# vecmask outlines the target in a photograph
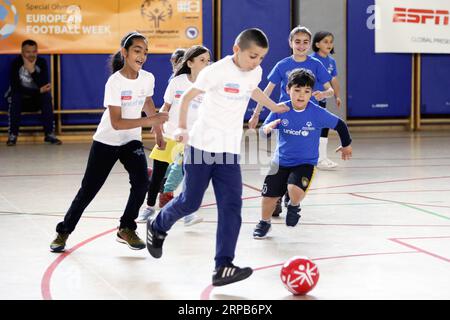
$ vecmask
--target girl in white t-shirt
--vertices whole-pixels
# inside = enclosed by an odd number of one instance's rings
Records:
[[[159,207],[161,208],[169,201],[173,198],[173,192],[182,180],[181,164],[179,164],[180,158],[179,154],[183,152],[184,145],[176,142],[173,135],[178,126],[179,112],[179,106],[183,93],[189,89],[195,81],[199,72],[211,62],[210,53],[208,49],[197,44],[186,51],[182,61],[169,84],[165,92],[164,99],[164,104],[160,111],[164,111],[169,112],[169,121],[164,124],[164,130],[165,146],[155,145],[149,157],[153,159],[153,171],[147,197],[147,207],[141,213],[136,221],[139,222],[146,222],[148,217],[154,214],[157,195],[160,191],[163,180],[166,175],[173,178],[169,182],[168,189],[159,195]],[[198,95],[189,106],[188,127],[190,129],[197,118],[198,109],[204,96]],[[185,225],[191,225],[202,221],[193,214],[184,218]],[[174,164],[171,168],[176,171],[167,171],[170,164]]]
[[[145,248],[145,244],[136,233],[137,226],[135,222],[140,207],[144,200],[148,185],[147,162],[143,148],[141,132],[143,127],[153,126],[156,130],[159,141],[161,137],[161,125],[168,120],[168,113],[157,113],[152,98],[155,79],[152,74],[141,69],[147,58],[148,46],[146,38],[137,32],[131,32],[122,39],[120,51],[115,54],[112,59],[112,73],[105,86],[104,106],[106,109],[94,136],[85,173],[79,190],[64,218],[56,227],[57,236],[50,246],[51,250],[55,252],[64,252],[67,239],[76,226],[83,212],[103,185],[117,160],[121,162],[129,174],[131,189],[127,204],[123,214],[117,234],[117,241],[127,244],[131,249],[138,250]],[[147,117],[140,116],[142,111],[146,113]]]

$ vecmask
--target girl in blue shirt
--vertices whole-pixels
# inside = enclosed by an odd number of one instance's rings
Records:
[[[333,34],[327,31],[319,31],[314,35],[312,43],[312,48],[314,52],[310,56],[315,58],[322,62],[322,63],[332,78],[331,81],[331,85],[334,91],[334,96],[336,101],[336,105],[339,109],[342,103],[339,95],[340,93],[340,86],[337,77],[338,73],[337,72],[336,61],[331,56],[334,52],[334,38]],[[333,169],[339,165],[327,157],[328,129],[323,129],[320,140],[319,153],[319,161],[317,167],[320,169]],[[321,107],[326,108],[326,100],[323,100],[318,102]]]

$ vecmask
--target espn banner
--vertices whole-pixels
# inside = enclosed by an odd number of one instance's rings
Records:
[[[378,53],[386,52],[405,53],[450,53],[450,0],[375,0],[375,51]]]
[[[7,54],[20,52],[22,40],[33,39],[38,43],[40,53],[47,54],[113,53],[119,49],[121,38],[129,31],[137,30],[149,39],[149,52],[154,53],[172,53],[175,49],[180,47],[187,48],[193,45],[202,44],[202,0],[52,0],[0,0],[0,53]]]

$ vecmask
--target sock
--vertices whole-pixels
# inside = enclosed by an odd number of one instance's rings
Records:
[[[327,159],[327,148],[328,138],[320,137],[319,150],[319,161],[326,159]]]
[[[293,204],[290,200],[288,204],[288,205],[296,207],[299,207],[300,205],[300,203],[296,204]]]
[[[270,224],[271,223],[271,219],[262,219],[262,221],[263,221]]]

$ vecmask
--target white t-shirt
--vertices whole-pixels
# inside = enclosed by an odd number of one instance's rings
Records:
[[[174,140],[173,132],[178,128],[180,109],[181,95],[191,87],[193,83],[189,79],[187,74],[182,74],[172,79],[171,80],[165,92],[164,97],[164,101],[169,104],[172,104],[169,113],[169,119],[164,125],[164,136]],[[203,94],[200,94],[193,99],[190,104],[189,108],[187,120],[187,129],[190,130],[198,117],[198,111],[199,107],[202,102],[203,98]]]
[[[112,126],[108,106],[116,106],[121,107],[121,114],[123,119],[137,119],[141,118],[141,114],[146,98],[153,95],[154,91],[155,78],[152,74],[144,70],[140,70],[137,79],[129,79],[125,77],[118,71],[110,76],[105,86],[104,107],[107,108],[103,114],[99,125],[93,137],[94,140],[112,146],[119,146],[124,145],[133,140],[142,141],[142,127],[124,130],[115,130]]]
[[[240,70],[234,63],[231,56],[227,56],[221,60],[207,67],[200,72],[193,87],[205,92],[202,103],[199,109],[198,119],[194,124],[190,134],[189,144],[198,149],[210,152],[241,154],[240,153],[244,117],[251,94],[257,87],[262,78],[262,68],[259,66],[253,70],[245,72]]]

